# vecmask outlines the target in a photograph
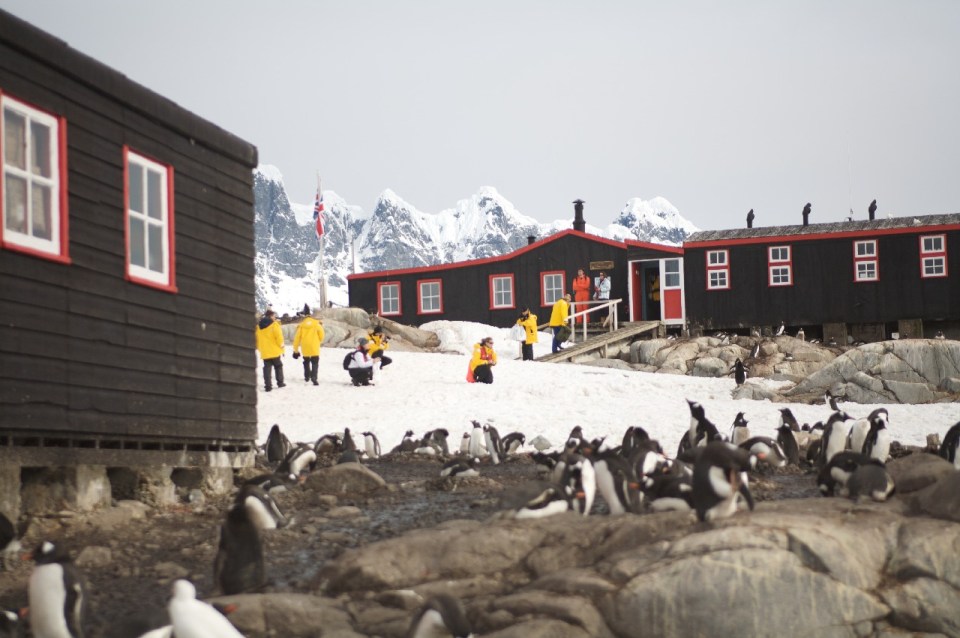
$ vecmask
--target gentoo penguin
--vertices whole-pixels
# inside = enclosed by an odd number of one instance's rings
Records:
[[[635,449],[628,460],[634,475],[639,479],[646,476],[662,474],[668,471],[671,464],[670,460],[665,457],[658,442],[654,440],[649,440],[644,442]]]
[[[525,435],[519,432],[512,432],[501,439],[501,447],[504,455],[512,454],[516,454],[521,447],[525,444]]]
[[[894,481],[887,472],[882,463],[878,463],[873,458],[874,462],[863,464],[854,470],[847,483],[847,488],[850,498],[859,501],[869,498],[879,502],[886,501],[888,497],[894,493],[895,489]]]
[[[621,515],[627,512],[639,512],[640,502],[639,483],[629,463],[615,451],[610,450],[599,454],[593,463],[597,488],[607,505],[611,515]]]
[[[749,359],[756,359],[759,355],[761,346],[759,342],[756,342],[750,352]]]
[[[649,507],[655,512],[668,511],[689,511],[693,509],[692,489],[692,477],[675,474],[663,474],[644,477],[641,482],[645,500],[649,503]]]
[[[21,547],[18,530],[11,520],[6,517],[3,513],[0,513],[0,567],[4,570],[8,570],[20,551]]]
[[[460,454],[468,454],[471,437],[470,432],[464,432],[461,439],[460,448]]]
[[[699,453],[694,465],[692,484],[693,488],[692,498],[699,521],[712,521],[731,516],[736,512],[738,497],[743,496],[751,510],[754,506],[753,499],[747,484],[747,472],[752,468],[752,456],[746,451],[721,441],[711,441]]]
[[[804,328],[800,328],[796,334],[796,338],[801,341],[805,341],[805,333],[803,329]]]
[[[687,400],[691,415],[690,425],[687,436],[687,446],[681,440],[681,450],[678,451],[678,457],[683,449],[701,447],[712,441],[718,441],[722,439],[715,425],[706,418],[703,406],[698,402]]]
[[[734,375],[736,385],[743,385],[746,379],[748,370],[739,358],[737,358],[734,364],[730,369],[730,370]]]
[[[639,426],[629,426],[625,431],[621,444],[621,455],[628,458],[642,446],[644,442],[650,440],[649,435],[645,429]]]
[[[307,445],[300,444],[289,452],[287,456],[281,463],[277,470],[278,473],[289,474],[298,477],[303,470],[311,470],[317,459],[317,453]]]
[[[341,433],[329,433],[321,436],[314,445],[313,449],[318,454],[339,454],[343,448],[343,442]]]
[[[468,459],[461,457],[457,457],[443,464],[439,477],[457,476],[458,477],[471,477],[480,476],[477,468],[479,465],[479,458]]]
[[[32,635],[36,638],[81,638],[85,635],[83,629],[87,596],[85,582],[79,570],[74,566],[66,549],[49,541],[44,541],[39,544],[32,554],[35,564],[28,583],[29,619]]]
[[[468,455],[472,458],[479,458],[483,452],[482,448],[483,446],[482,442],[484,437],[481,424],[477,421],[472,421],[473,426],[468,451]]]
[[[495,427],[489,424],[484,424],[483,429],[487,451],[490,454],[492,463],[495,465],[499,464],[501,455],[499,434]]]
[[[0,613],[0,638],[20,638],[23,634],[19,616],[16,612],[8,610],[2,610]]]
[[[278,424],[273,424],[267,438],[266,447],[266,455],[268,463],[278,463],[282,462],[291,449],[291,444],[288,438],[282,433]]]
[[[235,499],[235,503],[243,505],[246,509],[248,517],[253,524],[260,530],[267,530],[285,527],[291,522],[282,512],[276,502],[270,494],[259,487],[252,485],[242,485]]]
[[[784,467],[787,463],[786,455],[777,441],[772,438],[763,436],[757,436],[747,440],[738,446],[757,458],[757,463],[773,467]]]
[[[367,432],[363,432],[364,442],[364,448],[367,458],[372,459],[378,459],[381,454],[381,446],[379,440],[375,434],[369,431]]]
[[[738,412],[732,426],[731,441],[734,445],[739,446],[745,441],[751,438],[748,422],[745,418],[743,412]]]
[[[176,580],[172,587],[173,595],[168,605],[168,611],[175,638],[243,638],[242,634],[229,622],[224,615],[205,602],[196,599],[196,590],[193,584],[185,580]]]
[[[534,497],[516,510],[514,517],[519,519],[542,518],[572,510],[572,489],[567,486],[551,485],[546,487]]]
[[[568,436],[568,441],[573,440],[577,441],[578,446],[584,442],[583,430],[581,426],[577,425],[572,428],[570,433]]]
[[[257,523],[252,520],[244,503],[237,503],[228,511],[225,521],[221,527],[219,545],[214,564],[214,581],[224,595],[229,595],[257,591],[265,585],[265,576],[263,546]]]
[[[463,607],[459,600],[450,595],[441,593],[431,596],[413,618],[405,638],[468,638],[472,636],[470,625]]]
[[[411,430],[407,430],[404,435],[399,445],[392,449],[391,453],[406,452],[412,452],[419,446],[419,442],[414,437],[414,432]]]
[[[438,452],[446,456],[450,455],[448,443],[449,431],[444,428],[437,428],[426,433],[423,440],[423,444],[431,445],[437,448]]]
[[[870,429],[870,418],[861,418],[852,421],[850,426],[847,445],[847,449],[855,452],[862,453],[865,442]]]
[[[297,484],[299,479],[296,475],[288,474],[269,473],[256,476],[244,481],[241,487],[249,485],[258,487],[268,493],[271,494],[282,492]]]
[[[960,447],[960,422],[958,422],[950,428],[944,437],[938,452],[939,456],[953,464],[955,468],[960,469],[960,454],[958,454],[958,447]]]
[[[175,638],[169,614],[167,607],[157,608],[141,609],[129,616],[116,622],[111,628],[111,638]],[[237,605],[229,604],[212,603],[213,608],[222,615],[227,616],[237,609]]]
[[[350,463],[360,463],[360,452],[355,449],[345,449],[338,458],[336,465]]]
[[[587,457],[580,454],[566,466],[560,485],[569,488],[574,497],[571,503],[574,510],[586,517],[590,514],[597,489],[596,476],[592,461]]]
[[[775,334],[777,335],[775,336],[781,336],[784,334],[785,330],[785,324],[782,320],[781,323],[778,329]]]
[[[834,412],[829,418],[824,428],[823,434],[821,438],[820,467],[827,465],[833,456],[845,450],[849,431],[849,424],[850,416],[844,412]]]
[[[862,452],[869,457],[885,463],[889,457],[892,438],[887,427],[888,419],[888,413],[886,409],[881,408],[870,414],[870,428],[863,445]]]
[[[779,425],[788,425],[792,431],[797,432],[802,430],[797,420],[790,409],[791,408],[781,408],[780,410]]]
[[[788,464],[793,465],[799,465],[800,461],[799,448],[797,436],[788,425],[784,424],[777,428],[777,441],[784,453]]]
[[[345,427],[342,439],[342,446],[343,450],[356,450],[357,447],[353,438],[350,431],[350,427]]]
[[[838,404],[840,398],[833,394],[829,387],[824,394],[824,398],[825,404],[829,405],[830,409],[835,412],[840,411]]]
[[[871,462],[869,458],[859,452],[845,451],[837,454],[818,472],[817,481],[818,488],[823,496],[847,496],[847,484],[851,475],[860,466]]]

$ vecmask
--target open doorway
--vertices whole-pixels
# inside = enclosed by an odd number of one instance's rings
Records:
[[[641,280],[643,304],[642,319],[648,321],[661,319],[661,304],[660,275],[659,262],[649,262],[645,263],[641,263]]]

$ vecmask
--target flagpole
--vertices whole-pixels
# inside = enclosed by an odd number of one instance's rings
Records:
[[[325,242],[325,231],[320,237],[320,251],[319,255],[320,263],[320,277],[318,289],[321,308],[327,307],[327,297],[324,256]],[[317,174],[318,185],[317,188],[317,198],[322,197],[320,173],[318,169]]]

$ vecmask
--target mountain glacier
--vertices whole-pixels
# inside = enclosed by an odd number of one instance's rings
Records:
[[[423,213],[389,189],[381,193],[371,213],[347,203],[333,191],[324,190],[323,272],[318,259],[321,245],[315,236],[311,205],[292,204],[288,199],[279,169],[264,164],[254,171],[256,273],[256,296],[258,310],[270,304],[279,313],[292,314],[307,304],[312,307],[319,300],[318,283],[322,277],[327,280],[327,298],[335,304],[348,305],[347,274],[417,267],[502,255],[528,244],[527,236],[542,238],[572,227],[572,217],[544,224],[520,212],[494,188],[487,186],[468,198],[458,201],[454,207],[435,214]],[[602,229],[587,224],[585,232],[617,240],[629,239],[680,246],[687,235],[698,230],[667,200],[657,196],[651,200],[630,199],[613,223]]]

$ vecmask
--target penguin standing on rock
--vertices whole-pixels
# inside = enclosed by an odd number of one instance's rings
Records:
[[[268,463],[278,463],[282,462],[291,449],[291,444],[288,438],[281,432],[278,424],[274,424],[269,432],[266,445],[266,455]]]
[[[465,431],[461,439],[460,448],[460,454],[469,454],[469,447],[471,438],[471,434]]]
[[[748,422],[745,418],[743,412],[738,412],[733,423],[731,441],[734,445],[739,446],[744,442],[751,438]]]
[[[960,454],[958,454],[958,447],[960,447],[960,422],[958,422],[949,429],[942,442],[938,452],[939,456],[952,464],[955,468],[960,469]]]
[[[470,638],[472,631],[464,609],[460,601],[449,594],[438,594],[431,597],[420,609],[412,620],[405,638]]]
[[[746,451],[721,441],[714,441],[707,444],[698,455],[694,465],[692,484],[692,499],[698,520],[708,522],[731,516],[736,512],[738,500],[742,495],[751,511],[755,506],[747,482],[747,472],[751,469],[753,462],[751,455]]]
[[[777,433],[777,441],[785,456],[788,464],[798,466],[800,461],[799,451],[799,447],[796,436],[793,431],[787,424],[779,426]]]
[[[873,412],[870,416],[870,427],[863,445],[863,454],[880,462],[885,463],[889,457],[892,440],[887,424],[888,414],[886,409],[881,408]]]
[[[185,580],[176,580],[172,587],[173,595],[168,606],[168,610],[175,638],[244,638],[242,634],[227,620],[225,616],[210,605],[202,601],[196,599],[196,590],[193,584]]]
[[[491,457],[492,463],[495,465],[499,464],[501,455],[500,444],[501,443],[499,434],[495,427],[489,424],[485,424],[483,428],[486,446],[487,450]]]
[[[379,440],[375,434],[371,432],[363,432],[364,442],[364,447],[367,458],[374,459],[378,459],[381,454],[381,446]]]
[[[268,530],[286,527],[291,522],[282,512],[275,500],[268,492],[255,485],[245,485],[240,488],[235,499],[235,504],[242,504],[247,512],[247,516],[259,530]]]
[[[586,517],[590,514],[597,489],[596,474],[591,460],[585,456],[577,455],[575,459],[566,466],[560,484],[569,488],[574,497],[571,503],[574,510]]]
[[[482,451],[484,435],[481,424],[477,421],[472,421],[473,427],[470,437],[470,441],[468,449],[468,455],[472,458],[478,458],[482,455]]]
[[[39,544],[32,554],[35,565],[28,583],[29,617],[32,635],[37,638],[83,638],[87,594],[85,581],[78,569],[73,565],[69,553],[61,546],[45,540]]]
[[[830,417],[824,427],[821,443],[819,465],[822,467],[827,465],[834,456],[845,450],[849,434],[850,427],[848,422],[851,418],[846,412],[835,412]]]
[[[238,502],[228,512],[225,521],[221,527],[219,545],[214,564],[214,581],[225,596],[256,591],[265,585],[265,575],[263,546],[257,521],[252,519],[245,502]]]
[[[736,385],[739,386],[744,384],[747,377],[748,368],[745,367],[741,360],[737,358],[734,364],[730,369],[730,370],[734,375]]]

